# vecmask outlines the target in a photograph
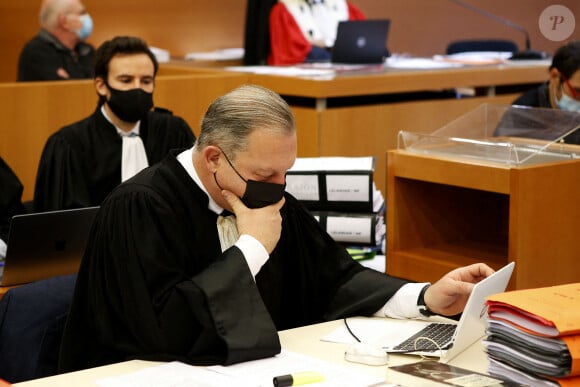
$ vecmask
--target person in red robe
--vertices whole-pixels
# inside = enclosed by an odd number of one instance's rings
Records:
[[[357,7],[344,0],[280,0],[271,9],[269,21],[270,41],[270,52],[267,61],[269,65],[291,65],[309,61],[330,60],[330,50],[334,44],[337,26],[340,21],[351,20],[365,20],[365,15]]]

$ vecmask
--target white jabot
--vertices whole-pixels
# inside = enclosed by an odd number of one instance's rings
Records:
[[[127,133],[123,132],[121,134],[123,142],[122,143],[122,154],[121,177],[122,182],[130,178],[148,166],[148,161],[144,145],[140,136],[132,131]]]
[[[121,178],[122,182],[132,177],[143,169],[149,165],[143,142],[140,136],[140,121],[138,121],[130,131],[124,131],[115,125],[111,119],[107,114],[103,103],[100,110],[106,120],[114,126],[117,132],[122,138]]]
[[[219,238],[222,252],[226,250],[232,246],[238,241],[239,237],[235,216],[231,215],[225,216],[219,215],[217,221],[217,225]]]
[[[0,259],[4,259],[6,256],[7,246],[5,242],[1,239],[0,240]]]

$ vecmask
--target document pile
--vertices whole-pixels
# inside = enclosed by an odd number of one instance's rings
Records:
[[[384,199],[380,191],[376,189],[373,181],[374,157],[320,157],[318,158],[298,158],[293,167],[287,172],[286,185],[286,190],[303,203],[332,237],[339,243],[352,247],[351,254],[356,258],[369,258],[378,252],[384,251],[383,245],[386,231],[384,219],[385,213],[385,206]]]
[[[492,375],[535,386],[580,386],[580,283],[574,283],[549,287],[513,291],[498,294],[488,298],[488,336],[483,342],[490,361],[488,372]]]

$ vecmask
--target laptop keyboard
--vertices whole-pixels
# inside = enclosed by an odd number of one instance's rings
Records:
[[[450,344],[456,328],[456,324],[436,323],[431,323],[408,339],[394,347],[393,350],[399,352],[428,351],[436,351],[440,349],[447,349]]]

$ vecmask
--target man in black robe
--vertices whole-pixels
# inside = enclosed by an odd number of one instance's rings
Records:
[[[191,146],[195,139],[192,130],[184,120],[166,111],[150,111],[153,105],[154,78],[158,69],[158,63],[144,41],[133,37],[117,37],[100,45],[97,54],[95,87],[100,99],[99,106],[91,116],[59,130],[48,139],[42,154],[37,174],[34,202],[35,211],[47,211],[100,205],[109,192],[120,183],[132,175],[124,176],[124,168],[135,170],[161,161],[171,149]],[[128,140],[139,143],[140,154],[133,153],[125,147]],[[134,154],[141,162],[140,167],[130,166],[132,159],[124,156]]]
[[[16,175],[3,159],[0,156],[0,258],[4,258],[6,254],[6,244],[12,217],[25,212],[21,199],[23,188],[22,184]]]
[[[169,155],[164,161],[143,171],[115,189],[103,203],[97,216],[79,273],[72,305],[63,337],[59,364],[61,373],[135,358],[155,360],[177,360],[193,364],[229,364],[272,356],[281,351],[277,331],[354,315],[417,317],[424,313],[457,314],[462,310],[473,284],[493,272],[487,265],[479,264],[455,270],[433,285],[410,283],[361,266],[320,227],[318,223],[296,199],[284,192],[285,175],[296,159],[296,135],[294,119],[288,105],[276,94],[261,87],[245,85],[219,98],[209,108],[202,122],[201,134],[193,148]]]

